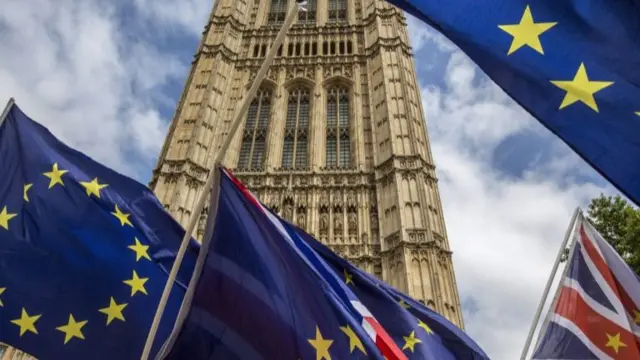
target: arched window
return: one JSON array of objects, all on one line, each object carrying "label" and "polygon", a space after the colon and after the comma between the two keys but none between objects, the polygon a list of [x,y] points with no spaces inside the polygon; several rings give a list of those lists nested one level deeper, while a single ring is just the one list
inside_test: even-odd
[{"label": "arched window", "polygon": [[268,15],[268,25],[274,25],[281,24],[284,22],[286,15],[286,10],[287,0],[271,0],[270,8]]},{"label": "arched window", "polygon": [[350,142],[349,119],[349,90],[345,87],[337,86],[329,89],[327,95],[326,152],[326,166],[329,168],[347,168],[351,166]]},{"label": "arched window", "polygon": [[347,21],[347,4],[346,0],[329,0],[328,9],[328,22],[343,22]]},{"label": "arched window", "polygon": [[309,90],[302,88],[295,88],[289,94],[286,120],[285,125],[284,142],[282,160],[282,167],[286,169],[302,169],[307,168],[308,164],[308,141],[307,143],[309,120]]},{"label": "arched window", "polygon": [[307,0],[307,5],[305,6],[307,10],[308,11],[299,11],[298,18],[298,22],[300,23],[307,24],[311,24],[315,23],[316,19],[316,0]]},{"label": "arched window", "polygon": [[271,96],[271,91],[264,89],[260,89],[249,107],[238,163],[238,169],[245,170],[259,170],[263,169],[266,137],[270,118]]}]

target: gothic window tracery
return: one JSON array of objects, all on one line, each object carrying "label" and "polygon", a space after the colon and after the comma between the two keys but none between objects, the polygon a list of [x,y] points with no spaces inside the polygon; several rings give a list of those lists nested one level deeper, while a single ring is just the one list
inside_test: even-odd
[{"label": "gothic window tracery", "polygon": [[328,22],[343,22],[347,21],[347,0],[329,0],[328,7]]},{"label": "gothic window tracery", "polygon": [[260,170],[263,168],[265,156],[266,137],[270,119],[271,97],[271,91],[266,89],[261,89],[249,106],[237,168],[241,170]]},{"label": "gothic window tracery", "polygon": [[300,23],[307,24],[311,24],[315,23],[316,19],[316,0],[307,0],[307,5],[304,7],[308,10],[306,11],[299,11],[298,18],[298,22]]},{"label": "gothic window tracery", "polygon": [[343,86],[334,86],[328,90],[327,99],[326,147],[326,166],[329,168],[347,168],[351,166],[350,132],[349,129],[349,93],[347,88]]},{"label": "gothic window tracery", "polygon": [[268,15],[268,25],[275,25],[282,24],[285,20],[287,5],[287,0],[271,0],[270,8]]},{"label": "gothic window tracery", "polygon": [[289,95],[284,135],[284,142],[282,158],[282,167],[286,169],[302,169],[307,168],[308,162],[308,144],[307,140],[309,123],[309,91],[304,88],[296,88],[291,91]]}]

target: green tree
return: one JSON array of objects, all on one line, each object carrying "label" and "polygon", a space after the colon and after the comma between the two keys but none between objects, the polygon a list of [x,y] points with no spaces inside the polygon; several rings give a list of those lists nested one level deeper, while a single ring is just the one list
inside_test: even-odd
[{"label": "green tree", "polygon": [[640,275],[640,209],[635,208],[628,202],[619,196],[613,197],[605,197],[602,193],[599,197],[592,200],[588,207],[587,217],[600,234],[610,243],[636,273]]}]

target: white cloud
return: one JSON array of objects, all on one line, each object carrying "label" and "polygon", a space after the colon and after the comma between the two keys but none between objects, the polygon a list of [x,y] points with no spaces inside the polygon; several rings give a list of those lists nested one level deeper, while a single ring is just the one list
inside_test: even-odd
[{"label": "white cloud", "polygon": [[18,0],[5,0],[0,17],[0,47],[4,53],[0,60],[0,102],[14,96],[19,107],[30,116],[47,127],[62,140],[111,167],[137,177],[148,176],[147,171],[141,172],[133,166],[132,158],[150,164],[156,157],[165,133],[167,119],[162,120],[152,101],[161,95],[159,88],[172,78],[185,76],[186,68],[173,55],[161,53],[152,44],[130,34],[117,17],[115,5],[108,2],[66,0],[53,3],[45,0],[22,1]]},{"label": "white cloud", "polygon": [[[580,205],[584,210],[589,200],[602,192],[615,193],[595,172],[558,140],[532,118],[491,81],[459,50],[451,50],[449,40],[409,17],[410,32],[416,54],[421,50],[442,52],[447,62],[446,71],[430,83],[445,84],[441,87],[429,86],[422,89],[423,100],[436,166],[449,239],[454,253],[454,265],[462,302],[473,306],[463,308],[466,330],[493,359],[513,360],[519,357],[545,284],[574,209]],[[509,136],[525,133],[533,134],[552,144],[551,159],[524,164],[526,171],[519,179],[494,166],[492,162],[500,144]],[[594,182],[577,182],[576,175],[586,176]],[[417,60],[418,71],[431,69]]]},{"label": "white cloud", "polygon": [[154,21],[158,21],[164,23],[169,26],[188,31],[199,35],[203,30],[205,23],[208,18],[215,1],[193,0],[173,1],[175,0],[135,0],[134,3],[139,10]]}]

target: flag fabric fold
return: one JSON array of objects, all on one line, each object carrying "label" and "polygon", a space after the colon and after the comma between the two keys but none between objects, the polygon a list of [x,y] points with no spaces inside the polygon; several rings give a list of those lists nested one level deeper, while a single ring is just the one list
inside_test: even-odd
[{"label": "flag fabric fold", "polygon": [[[61,142],[45,128],[27,116],[14,103],[0,127],[0,341],[41,359],[139,359],[161,295],[184,231],[165,210],[147,187],[104,166]],[[156,353],[172,329],[197,257],[198,246],[192,242],[171,294],[152,352]]]},{"label": "flag fabric fold", "polygon": [[531,359],[640,359],[640,280],[624,261],[583,216],[579,215],[576,223],[573,248],[565,274],[560,281],[557,297],[548,314],[544,327],[540,332],[538,344]]},{"label": "flag fabric fold", "polygon": [[[352,285],[345,282],[342,270],[338,271],[317,250],[307,234],[280,218],[265,207],[236,179],[225,169],[219,168],[212,192],[211,211],[204,240],[184,306],[178,318],[175,330],[159,358],[174,359],[193,358],[222,359],[335,359],[343,358],[382,359],[434,358],[455,359],[454,355],[437,335],[428,338],[424,335],[432,330],[425,324],[422,328],[420,318],[408,312],[389,294],[366,286],[361,294],[354,292]],[[468,359],[483,359],[487,357],[479,356]]]},{"label": "flag fabric fold", "polygon": [[636,204],[640,204],[640,94],[640,3],[636,0],[568,0],[564,1],[542,0],[531,2],[516,0],[479,1],[469,0],[386,0],[392,4],[430,25],[454,43],[464,52],[504,91]]}]

